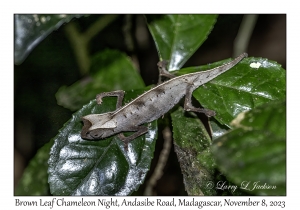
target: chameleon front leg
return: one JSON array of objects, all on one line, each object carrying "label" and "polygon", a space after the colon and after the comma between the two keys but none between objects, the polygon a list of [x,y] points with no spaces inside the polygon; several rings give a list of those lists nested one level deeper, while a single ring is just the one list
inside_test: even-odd
[{"label": "chameleon front leg", "polygon": [[136,131],[136,132],[129,136],[125,137],[123,133],[118,134],[118,137],[123,141],[124,145],[124,148],[127,152],[128,150],[128,143],[138,137],[142,135],[147,132],[148,132],[148,128],[145,126],[136,126],[138,127],[133,127],[129,130],[135,131]]},{"label": "chameleon front leg", "polygon": [[161,77],[163,76],[169,78],[173,78],[176,76],[172,74],[168,71],[167,70],[168,61],[164,60],[163,61],[159,61],[157,64],[159,71],[159,80],[158,84],[160,84],[162,82]]},{"label": "chameleon front leg", "polygon": [[121,90],[117,90],[117,91],[108,92],[104,92],[97,95],[96,98],[97,104],[101,104],[102,103],[102,99],[103,97],[112,96],[116,96],[117,98],[116,110],[117,109],[119,109],[122,105],[122,103],[124,96],[125,91]]},{"label": "chameleon front leg", "polygon": [[211,117],[216,115],[215,111],[203,108],[197,108],[192,105],[192,95],[194,88],[193,90],[193,85],[189,85],[187,88],[185,98],[184,106],[184,110],[189,111],[197,112],[202,113],[204,113],[207,117]]}]

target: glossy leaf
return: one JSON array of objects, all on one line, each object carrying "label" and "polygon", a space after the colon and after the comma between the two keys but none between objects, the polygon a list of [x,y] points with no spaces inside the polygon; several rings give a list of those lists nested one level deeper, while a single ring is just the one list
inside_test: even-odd
[{"label": "glossy leaf", "polygon": [[35,14],[31,15],[25,14],[16,14],[14,17],[14,48],[15,46],[14,55],[14,60],[15,64],[21,64],[32,50],[47,36],[53,31],[59,28],[63,24],[69,22],[73,18],[83,16],[81,15],[62,15],[54,14],[56,15],[44,14],[46,15],[40,14]]},{"label": "glossy leaf", "polygon": [[212,135],[212,140],[214,140],[221,136],[225,134],[229,129],[227,126],[221,124],[216,120],[214,118],[210,118],[208,121],[210,127],[210,131]]},{"label": "glossy leaf", "polygon": [[233,130],[213,142],[212,151],[216,158],[217,164],[221,171],[226,175],[228,179],[235,183],[241,189],[249,193],[259,195],[286,195],[286,106],[285,102],[274,101],[260,106],[248,112],[242,113],[233,121]]},{"label": "glossy leaf", "polygon": [[51,148],[53,144],[53,141],[50,141],[50,142],[46,144],[38,150],[36,154],[30,161],[21,178],[15,191],[15,196],[42,196],[49,195],[49,185],[47,181],[48,177],[47,170],[48,170],[48,166],[47,162],[49,158],[50,147]]},{"label": "glossy leaf", "polygon": [[[157,130],[156,121],[148,124],[149,132],[132,141],[129,145],[128,152],[124,150],[123,143],[115,136],[103,140],[89,141],[81,139],[80,134],[82,128],[81,117],[93,113],[103,113],[115,110],[116,101],[116,97],[105,97],[101,106],[96,104],[95,100],[92,101],[73,115],[72,119],[67,122],[55,138],[55,142],[51,150],[49,162],[49,182],[52,195],[128,195],[135,191],[144,180],[149,169],[155,146],[155,141],[157,137]],[[143,92],[141,91],[130,91],[125,93],[125,101],[129,101]]]},{"label": "glossy leaf", "polygon": [[[221,124],[228,126],[230,128],[230,122],[241,112],[246,111],[265,103],[275,100],[283,100],[286,96],[286,72],[280,65],[273,61],[268,60],[264,58],[255,58],[251,57],[243,59],[243,60],[231,69],[195,90],[193,95],[203,107],[216,111],[217,115],[214,118],[218,120]],[[205,70],[207,70],[222,65],[230,60],[225,60],[218,62],[204,66],[184,68],[179,71],[178,74],[182,74]],[[260,64],[259,68],[254,68],[252,64]]]},{"label": "glossy leaf", "polygon": [[111,50],[107,49],[97,54],[92,58],[91,73],[91,78],[84,78],[83,80],[76,82],[70,86],[64,86],[59,89],[56,95],[57,103],[62,106],[69,109],[74,111],[80,109],[83,105],[87,103],[92,99],[94,99],[96,95],[102,92],[117,90],[129,90],[143,88],[144,86],[143,80],[133,65],[131,60],[123,53],[116,50]]},{"label": "glossy leaf", "polygon": [[189,195],[216,195],[216,191],[211,185],[214,179],[215,165],[214,159],[210,151],[210,147],[211,141],[209,136],[203,124],[196,116],[191,113],[187,113],[185,114],[183,109],[179,107],[177,110],[171,113],[175,151],[177,155],[180,165],[184,180],[185,188]]},{"label": "glossy leaf", "polygon": [[149,28],[155,43],[157,49],[159,54],[160,60],[169,60],[168,71],[177,70],[181,68],[184,64],[206,39],[208,35],[211,31],[217,19],[217,15],[198,15],[200,14],[192,15],[177,15],[146,15]]}]

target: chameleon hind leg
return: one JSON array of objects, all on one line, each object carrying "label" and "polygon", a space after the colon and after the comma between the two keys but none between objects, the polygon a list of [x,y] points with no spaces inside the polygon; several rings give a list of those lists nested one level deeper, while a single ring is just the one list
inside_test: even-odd
[{"label": "chameleon hind leg", "polygon": [[203,108],[197,108],[192,105],[192,94],[194,90],[194,86],[193,85],[189,85],[187,88],[185,97],[184,106],[184,110],[189,111],[197,112],[202,113],[204,113],[207,117],[211,117],[216,115],[216,113],[215,111]]}]

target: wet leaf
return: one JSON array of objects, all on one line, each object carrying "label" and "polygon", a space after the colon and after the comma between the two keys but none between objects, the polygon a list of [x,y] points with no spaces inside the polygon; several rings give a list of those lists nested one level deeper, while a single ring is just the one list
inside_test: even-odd
[{"label": "wet leaf", "polygon": [[[285,99],[285,70],[277,63],[260,58],[246,58],[233,68],[197,89],[193,94],[198,101],[206,108],[216,110],[218,115],[209,120],[213,139],[215,139],[225,134],[231,128],[230,121],[241,111],[251,109],[270,101],[280,99]],[[209,148],[204,153],[201,149],[193,148],[198,146],[185,146],[186,142],[196,141],[189,145],[198,145],[203,139],[203,135],[192,129],[192,125],[187,122],[186,116],[181,118],[174,118],[175,113],[171,114],[174,131],[175,147],[184,177],[186,189],[189,194],[202,194],[198,192],[203,191],[205,195],[215,195],[219,193],[216,188],[206,189],[210,184],[215,188],[219,182],[208,175],[209,179],[205,181],[208,185],[199,187],[198,183],[202,183],[196,174],[212,174],[214,164],[212,155]],[[225,60],[204,66],[185,68],[174,73],[180,75],[210,69],[222,65],[230,60]],[[211,163],[205,167],[211,168],[211,173],[200,172],[206,169],[201,162]],[[231,194],[244,194],[238,188],[233,192],[227,192]],[[252,63],[262,63],[258,68],[253,68]],[[199,127],[199,132],[203,132],[204,128]],[[236,107],[236,110],[228,108],[233,106]],[[198,159],[194,158],[199,155]],[[207,190],[205,193],[203,190]]]},{"label": "wet leaf", "polygon": [[91,72],[91,76],[80,81],[76,82],[70,86],[64,86],[59,89],[56,95],[57,103],[60,105],[73,111],[80,109],[83,105],[87,103],[92,99],[94,99],[96,95],[102,92],[106,92],[116,90],[129,90],[142,88],[144,87],[144,83],[141,77],[133,65],[131,60],[123,53],[116,50],[111,50],[107,49],[95,55],[92,59]]},{"label": "wet leaf", "polygon": [[69,22],[72,18],[76,17],[80,17],[83,15],[61,15],[57,14],[53,15],[49,14],[35,14],[31,15],[25,14],[16,14],[14,17],[14,48],[15,46],[14,55],[14,60],[15,64],[21,64],[33,49],[47,36],[53,31],[59,28],[63,24]]},{"label": "wet leaf", "polygon": [[[277,63],[264,58],[255,58],[251,57],[249,58],[244,58],[242,61],[232,68],[209,82],[201,86],[194,91],[193,95],[203,107],[216,111],[216,115],[214,118],[218,120],[221,124],[228,126],[230,128],[230,122],[241,112],[246,111],[265,103],[275,100],[285,99],[286,95],[286,71]],[[225,60],[204,66],[184,68],[180,70],[177,74],[182,74],[205,70],[207,70],[222,65],[230,60]],[[254,68],[250,66],[254,63],[260,63],[259,68]]]},{"label": "wet leaf", "polygon": [[229,129],[227,126],[221,124],[216,120],[214,118],[210,118],[208,121],[208,122],[210,126],[210,131],[212,136],[212,140],[214,140],[219,137],[226,133]]},{"label": "wet leaf", "polygon": [[208,35],[211,31],[217,19],[217,15],[200,15],[147,15],[148,26],[154,40],[157,49],[159,54],[160,60],[169,60],[168,71],[177,70],[181,68],[184,64],[206,39]]},{"label": "wet leaf", "polygon": [[212,151],[216,159],[217,164],[220,169],[226,176],[230,180],[236,184],[241,189],[248,193],[259,195],[286,195],[286,106],[285,101],[274,101],[260,106],[250,111],[241,113],[232,123],[234,129],[213,142]]},{"label": "wet leaf", "polygon": [[184,111],[180,106],[177,110],[171,113],[175,151],[177,155],[180,165],[184,180],[185,188],[189,195],[216,195],[216,191],[211,185],[214,179],[215,166],[215,162],[213,157],[210,151],[210,147],[211,141],[202,122],[194,115],[191,113],[184,113]]},{"label": "wet leaf", "polygon": [[[140,184],[144,182],[145,176],[149,169],[155,147],[155,141],[157,137],[157,126],[156,121],[148,124],[149,132],[132,141],[129,145],[128,152],[124,151],[123,144],[116,135],[103,140],[89,141],[81,139],[80,134],[82,128],[81,117],[92,113],[103,113],[115,110],[116,101],[116,97],[105,97],[101,106],[96,104],[95,100],[92,101],[73,115],[72,119],[67,122],[55,138],[55,143],[51,149],[49,162],[49,182],[52,195],[128,195],[137,190]],[[141,94],[144,90],[139,91],[130,91],[125,93],[125,101],[127,102]]]}]

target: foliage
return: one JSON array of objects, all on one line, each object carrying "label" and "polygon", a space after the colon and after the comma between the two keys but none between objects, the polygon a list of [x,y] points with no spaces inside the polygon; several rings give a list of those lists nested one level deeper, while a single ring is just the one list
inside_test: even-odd
[{"label": "foliage", "polygon": [[[248,57],[244,59],[230,70],[195,90],[193,96],[203,107],[217,111],[217,115],[208,121],[209,131],[196,114],[184,112],[178,104],[167,117],[172,121],[174,146],[184,179],[185,189],[189,195],[218,195],[223,194],[242,195],[246,194],[261,195],[285,195],[286,125],[285,107],[286,87],[286,71],[278,64],[265,58]],[[107,49],[92,56],[89,77],[68,86],[61,87],[56,94],[57,103],[73,111],[77,110],[50,143],[44,146],[31,161],[16,192],[19,195],[42,195],[49,186],[45,182],[46,177],[44,173],[39,187],[29,187],[32,182],[28,180],[40,165],[49,165],[48,171],[50,191],[53,195],[131,195],[144,181],[151,164],[158,134],[158,120],[148,124],[149,132],[131,142],[127,153],[124,149],[122,142],[115,136],[99,141],[88,141],[81,139],[80,134],[82,126],[81,117],[92,113],[99,114],[115,110],[116,98],[106,97],[101,105],[97,105],[94,98],[97,93],[121,89],[126,90],[125,101],[127,103],[148,89],[130,59],[123,52]],[[202,66],[181,68],[207,38],[217,20],[217,15],[146,15],[147,25],[153,38],[160,60],[168,60],[168,69],[177,75],[207,70],[226,63],[228,59]],[[21,34],[19,27],[25,25],[31,17],[24,15],[15,17],[15,40],[17,44],[15,50],[15,61],[19,64],[39,41],[59,26],[56,20],[40,29],[36,24],[31,26],[30,34],[25,33]],[[234,192],[219,192],[215,186],[220,180],[220,172],[225,175],[225,182],[240,186],[246,181],[251,185],[255,182],[275,186],[276,190],[251,190],[247,188]],[[73,16],[63,21],[68,23],[71,18],[80,16]],[[46,30],[47,34],[40,32]],[[47,168],[43,167],[43,173]],[[49,156],[48,152],[52,146]]]},{"label": "foliage", "polygon": [[41,42],[44,38],[56,29],[60,27],[64,23],[69,22],[73,18],[83,16],[81,15],[46,15],[38,14],[34,15],[16,14],[14,19],[15,25],[15,38],[14,36],[15,44],[15,49],[14,53],[15,63],[18,64],[22,63],[35,46]]},{"label": "foliage", "polygon": [[[273,101],[257,107],[248,112],[241,112],[232,123],[233,129],[229,132],[213,142],[212,151],[221,170],[231,180],[235,183],[240,183],[244,189],[258,195],[286,195],[285,185],[286,179],[285,175],[286,167],[286,126],[286,106],[285,101]],[[253,186],[257,183],[257,186],[267,186],[261,188]]]}]

